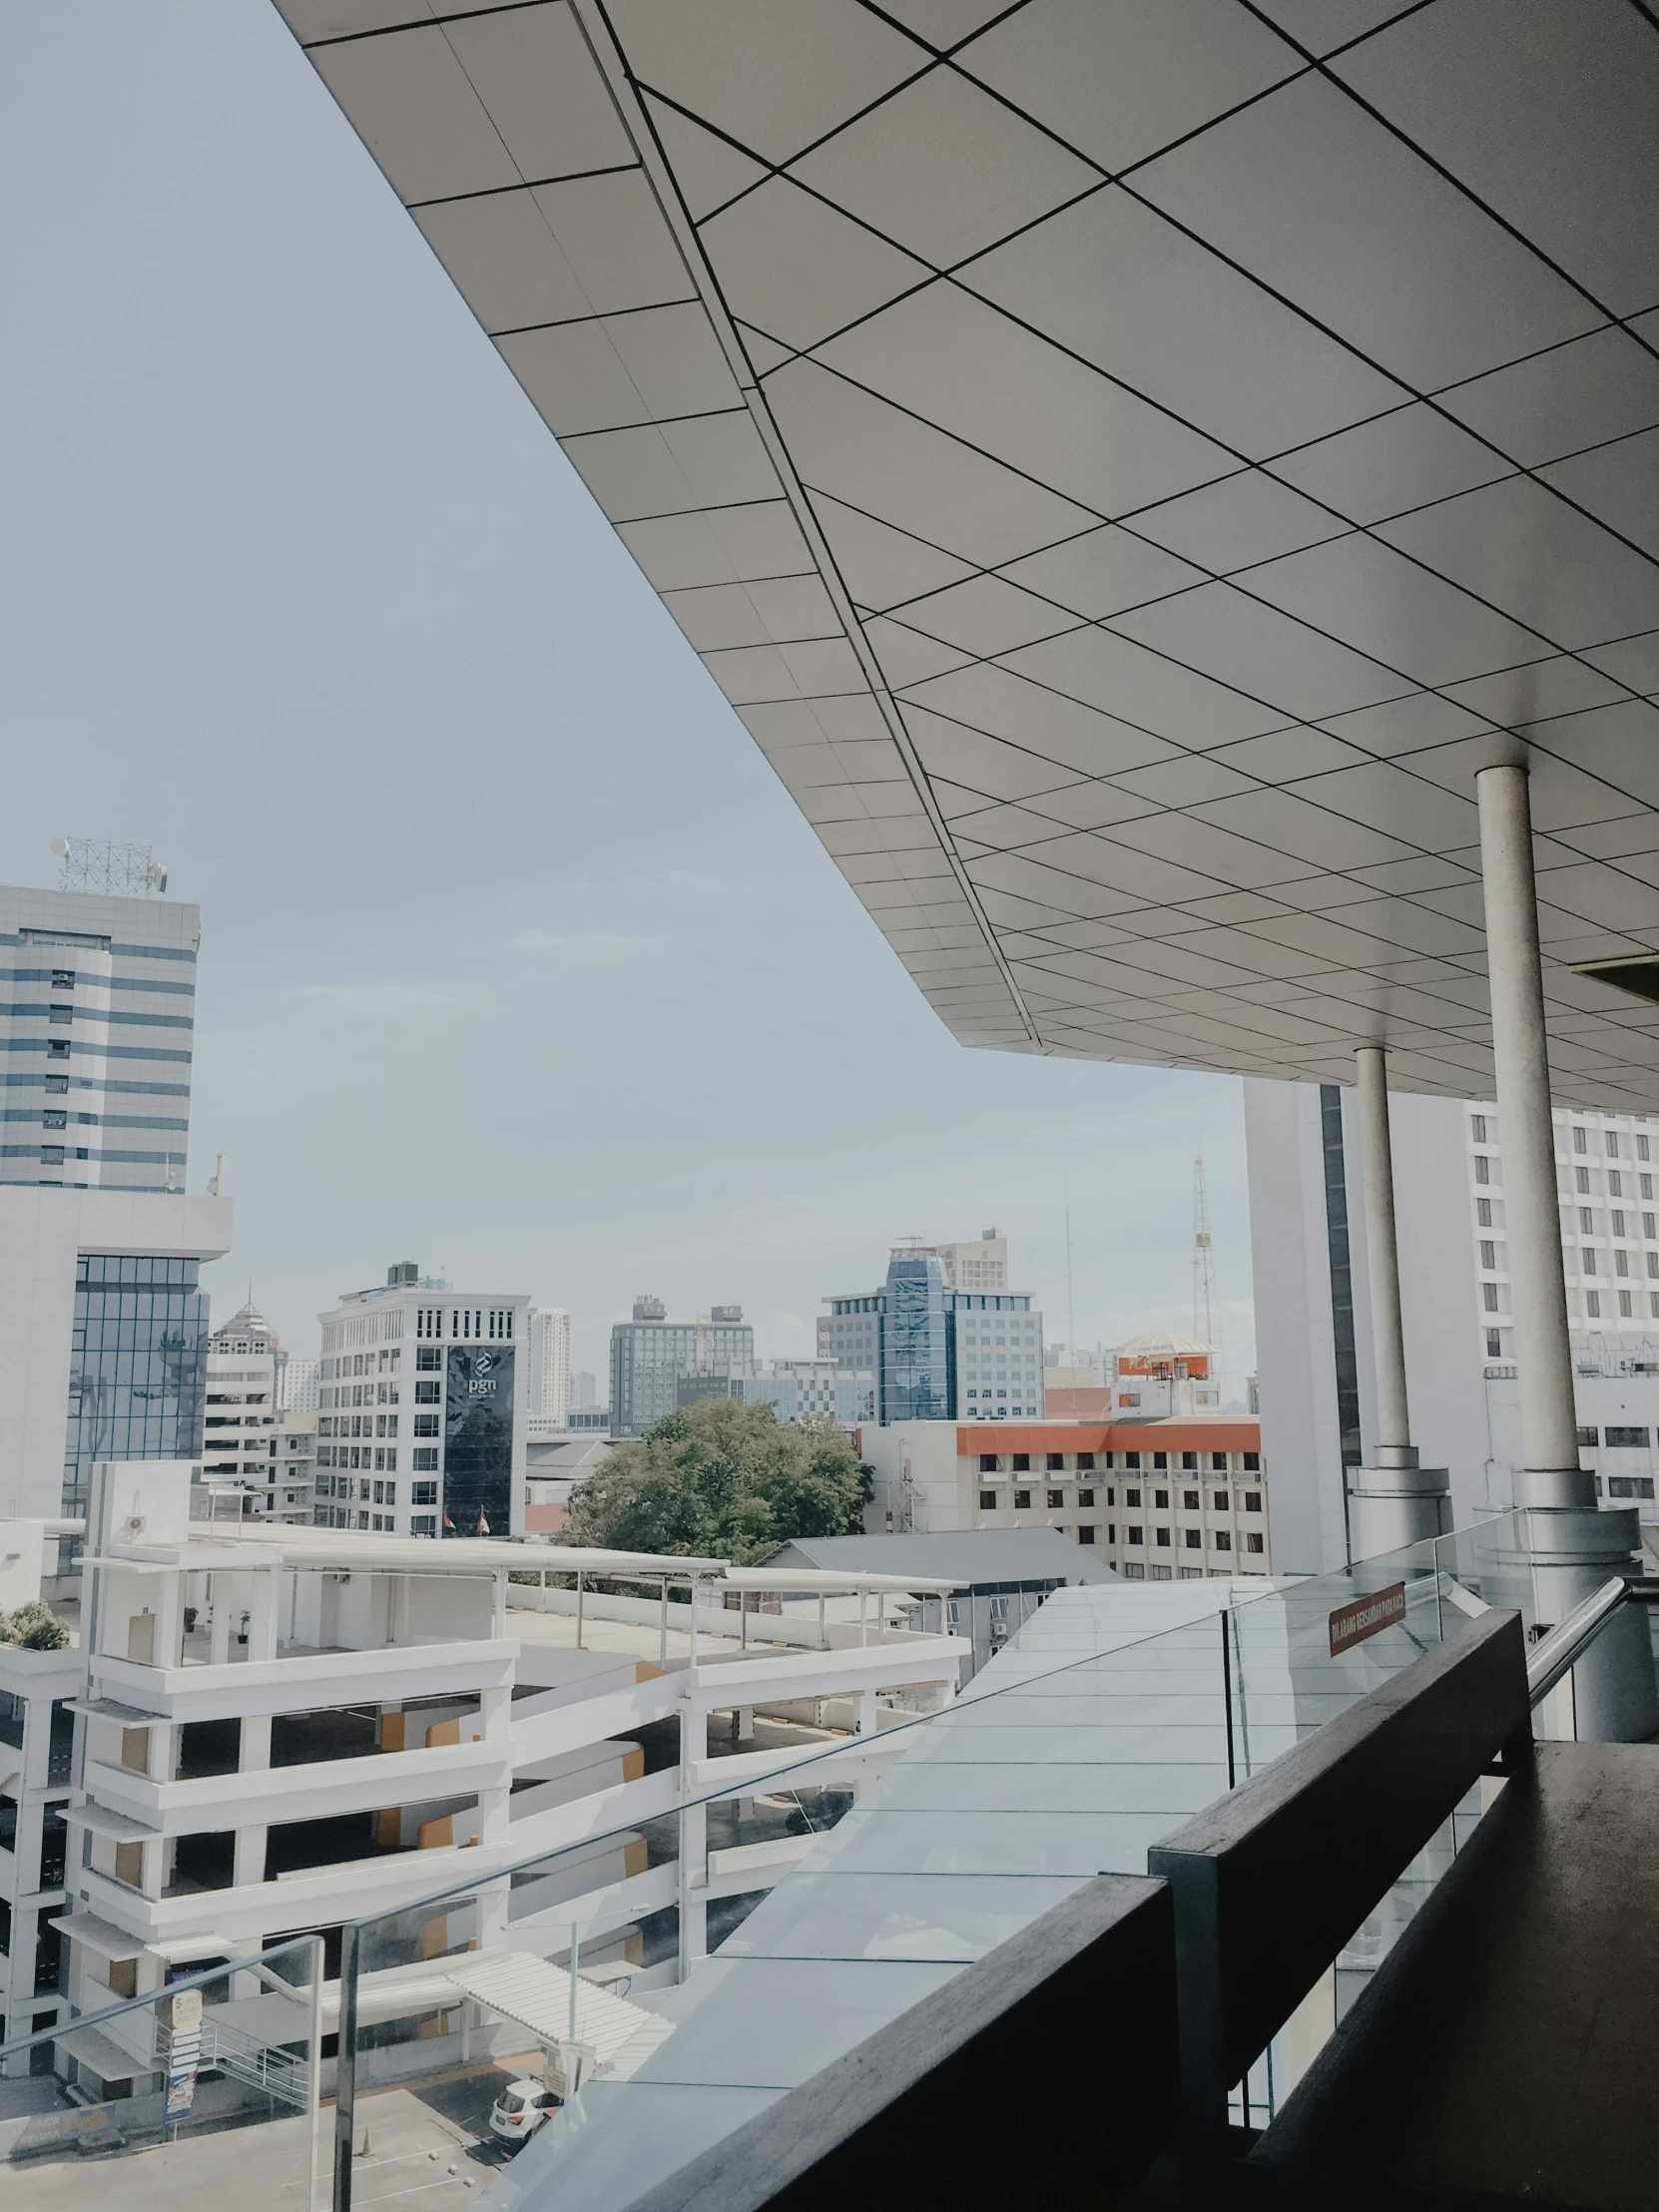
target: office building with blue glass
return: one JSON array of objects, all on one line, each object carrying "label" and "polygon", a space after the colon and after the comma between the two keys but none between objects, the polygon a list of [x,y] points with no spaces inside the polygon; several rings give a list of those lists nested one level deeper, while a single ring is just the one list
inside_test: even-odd
[{"label": "office building with blue glass", "polygon": [[203,1444],[209,1300],[198,1281],[201,1264],[224,1255],[231,1243],[232,1204],[229,1198],[0,1185],[0,1513],[39,1518],[84,1516],[93,1465],[101,1460],[199,1458]]},{"label": "office building with blue glass", "polygon": [[883,1286],[866,1294],[831,1298],[824,1331],[828,1352],[840,1368],[871,1370],[874,1374],[878,1424],[915,1420],[1035,1418],[1043,1416],[1043,1325],[1027,1294],[954,1289],[949,1264],[935,1248],[900,1248],[892,1253]]}]

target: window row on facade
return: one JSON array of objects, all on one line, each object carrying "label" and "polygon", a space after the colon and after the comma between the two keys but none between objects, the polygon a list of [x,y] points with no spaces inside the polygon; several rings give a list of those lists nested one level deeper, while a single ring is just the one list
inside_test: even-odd
[{"label": "window row on facade", "polygon": [[1260,1452],[1137,1450],[1120,1452],[979,1453],[978,1464],[980,1474],[1031,1472],[1034,1468],[1051,1472],[1073,1471],[1081,1473],[1113,1468],[1167,1470],[1177,1461],[1179,1472],[1225,1473],[1234,1471],[1261,1472]]},{"label": "window row on facade", "polygon": [[[1231,1511],[1229,1491],[1211,1488],[1177,1490],[1178,1506],[1173,1509],[1185,1512],[1199,1512],[1206,1509],[1222,1514]],[[1262,1491],[1244,1488],[1238,1492],[1238,1510],[1248,1513],[1261,1513],[1264,1508]],[[1005,1509],[1000,1491],[981,1489],[978,1502],[982,1512]],[[1126,1509],[1133,1510],[1143,1507],[1144,1494],[1142,1486],[1130,1485],[1123,1488],[1123,1503]],[[1170,1512],[1172,1491],[1158,1487],[1151,1492],[1152,1510]],[[1071,1502],[1061,1489],[1049,1488],[1045,1493],[1047,1510],[1062,1510]],[[1096,1503],[1097,1487],[1079,1487],[1074,1495],[1077,1508],[1088,1509]],[[1030,1509],[1034,1492],[1024,1488],[1012,1492],[1012,1509]],[[1104,1487],[1104,1504],[1109,1510],[1117,1505],[1117,1484]]]}]

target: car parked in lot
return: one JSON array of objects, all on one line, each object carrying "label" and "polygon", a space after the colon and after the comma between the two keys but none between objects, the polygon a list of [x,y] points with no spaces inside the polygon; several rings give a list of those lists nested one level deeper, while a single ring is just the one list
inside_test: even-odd
[{"label": "car parked in lot", "polygon": [[558,2109],[563,2100],[538,2077],[521,2077],[511,2082],[497,2098],[491,2109],[490,2128],[495,2136],[515,2145],[528,2140],[544,2122],[551,2111]]}]

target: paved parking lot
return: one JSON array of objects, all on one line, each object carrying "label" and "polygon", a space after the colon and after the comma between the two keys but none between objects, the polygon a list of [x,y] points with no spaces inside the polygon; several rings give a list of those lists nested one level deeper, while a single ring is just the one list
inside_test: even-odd
[{"label": "paved parking lot", "polygon": [[[59,2212],[71,2194],[108,2212],[175,2212],[180,2204],[225,2202],[244,2212],[306,2212],[307,2160],[305,2122],[297,2118],[227,2129],[124,2154],[0,2165],[0,2198],[8,2212]],[[385,2091],[358,2099],[355,2131],[358,2148],[353,2193],[356,2208],[396,2204],[399,2212],[444,2212],[476,2202],[495,2168],[511,2156],[487,2138],[488,2109],[503,2083],[538,2063],[514,2059],[456,2073],[418,2089]],[[324,2109],[317,2205],[329,2204],[333,2111]]]}]

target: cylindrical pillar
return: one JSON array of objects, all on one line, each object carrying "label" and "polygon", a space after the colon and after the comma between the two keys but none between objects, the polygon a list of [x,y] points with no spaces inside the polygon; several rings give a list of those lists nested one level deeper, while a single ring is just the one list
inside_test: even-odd
[{"label": "cylindrical pillar", "polygon": [[1377,1410],[1377,1440],[1371,1463],[1354,1471],[1350,1484],[1350,1541],[1356,1560],[1374,1558],[1441,1535],[1449,1526],[1447,1469],[1419,1467],[1410,1434],[1399,1282],[1385,1050],[1370,1044],[1357,1050],[1358,1102]]},{"label": "cylindrical pillar", "polygon": [[1541,977],[1527,772],[1523,766],[1507,764],[1486,769],[1476,775],[1496,1092],[1502,1141],[1504,1218],[1513,1306],[1523,1467],[1518,1477],[1516,1505],[1594,1508],[1593,1476],[1580,1469],[1560,1232],[1550,1085]]},{"label": "cylindrical pillar", "polygon": [[[1516,1505],[1522,1509],[1538,1623],[1554,1625],[1607,1574],[1633,1564],[1640,1538],[1635,1510],[1597,1511],[1593,1476],[1580,1465],[1563,1264],[1532,849],[1528,777],[1523,765],[1507,764],[1481,770],[1475,779],[1479,818],[1495,1083],[1503,1161],[1502,1195],[1513,1307],[1523,1465],[1516,1475]],[[1643,1611],[1634,1604],[1623,1609],[1572,1672],[1576,1731],[1583,1740],[1636,1741],[1659,1732],[1659,1699]]]},{"label": "cylindrical pillar", "polygon": [[1390,1453],[1410,1449],[1409,1418],[1400,1299],[1385,1051],[1377,1044],[1357,1050],[1358,1093],[1377,1408],[1377,1453],[1380,1464],[1388,1465]]}]

